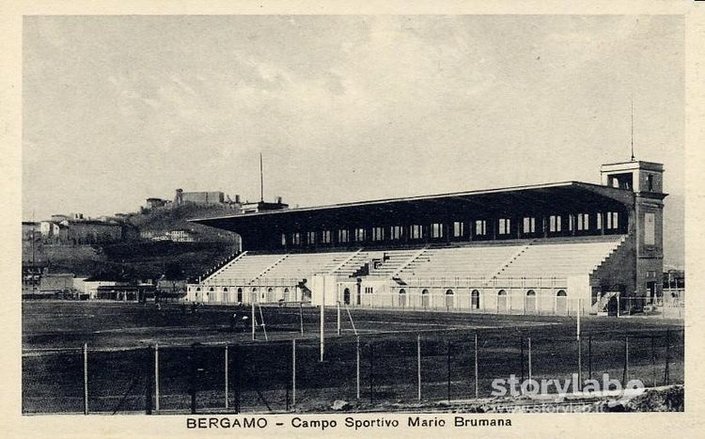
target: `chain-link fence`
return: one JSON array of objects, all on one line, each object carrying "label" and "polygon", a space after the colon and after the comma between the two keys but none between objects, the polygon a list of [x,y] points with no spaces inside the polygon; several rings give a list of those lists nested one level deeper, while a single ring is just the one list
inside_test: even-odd
[{"label": "chain-link fence", "polygon": [[603,373],[623,384],[637,378],[650,387],[684,382],[684,334],[682,330],[583,333],[579,342],[576,337],[554,336],[544,328],[532,332],[467,330],[414,333],[393,333],[327,338],[322,362],[319,339],[306,339],[212,345],[166,346],[151,345],[132,349],[93,349],[85,345],[76,349],[29,351],[23,353],[23,412],[29,413],[121,413],[141,411],[147,413],[213,413],[313,411],[328,411],[335,400],[362,401],[380,405],[421,401],[464,400],[491,396],[494,379],[555,379],[570,380],[574,373],[582,379],[602,379]]}]

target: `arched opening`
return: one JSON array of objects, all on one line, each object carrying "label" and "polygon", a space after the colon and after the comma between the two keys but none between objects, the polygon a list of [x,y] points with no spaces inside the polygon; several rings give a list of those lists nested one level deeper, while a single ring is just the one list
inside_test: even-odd
[{"label": "arched opening", "polygon": [[226,287],[222,288],[222,301],[226,303],[229,303],[229,298],[228,289],[229,288]]},{"label": "arched opening", "polygon": [[401,307],[405,307],[406,305],[406,291],[405,289],[401,289],[399,290],[398,305]]},{"label": "arched opening", "polygon": [[618,310],[619,302],[616,294],[609,299],[607,304],[606,306],[608,314],[608,316],[618,316]]},{"label": "arched opening", "polygon": [[267,289],[266,300],[269,303],[276,301],[274,299],[274,290],[273,288],[269,288]]},{"label": "arched opening", "polygon": [[237,291],[237,302],[242,303],[243,299],[243,292],[242,288],[238,288]]},{"label": "arched opening", "polygon": [[567,294],[565,290],[559,290],[556,295],[555,308],[557,314],[562,315],[567,314]]},{"label": "arched opening", "polygon": [[448,289],[445,293],[445,305],[448,310],[454,307],[454,293],[452,289]]},{"label": "arched opening", "polygon": [[471,309],[479,309],[480,307],[480,293],[477,289],[471,291]]},{"label": "arched opening", "polygon": [[284,288],[283,293],[283,301],[286,302],[290,301],[290,292],[289,288]]},{"label": "arched opening", "polygon": [[526,294],[525,301],[525,311],[528,313],[536,313],[536,294],[534,290],[528,290]]},{"label": "arched opening", "polygon": [[501,290],[498,292],[497,299],[497,312],[500,313],[506,313],[507,311],[507,293],[505,290]]},{"label": "arched opening", "polygon": [[429,292],[427,289],[423,289],[421,293],[421,304],[423,308],[427,308],[429,305]]},{"label": "arched opening", "polygon": [[258,302],[257,298],[258,298],[257,294],[258,292],[257,288],[252,288],[251,293],[251,303],[255,303]]},{"label": "arched opening", "polygon": [[350,305],[350,298],[351,300],[350,294],[350,290],[349,288],[345,288],[343,294],[343,301],[345,305]]}]

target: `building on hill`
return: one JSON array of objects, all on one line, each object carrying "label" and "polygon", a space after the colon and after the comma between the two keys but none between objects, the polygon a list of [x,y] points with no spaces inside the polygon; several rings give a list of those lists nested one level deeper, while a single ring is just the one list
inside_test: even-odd
[{"label": "building on hill", "polygon": [[292,300],[306,300],[309,294],[313,303],[398,308],[464,310],[481,312],[569,314],[579,311],[621,313],[641,310],[646,303],[657,303],[662,296],[663,250],[663,165],[642,160],[602,165],[602,184],[571,181],[495,189],[339,204],[327,206],[269,211],[192,220],[196,223],[239,233],[245,251],[188,287],[188,299],[205,303]]},{"label": "building on hill", "polygon": [[148,210],[157,208],[161,208],[167,206],[172,203],[171,200],[167,200],[159,198],[147,198],[146,201],[145,205],[143,207],[144,210]]},{"label": "building on hill", "polygon": [[206,205],[225,204],[225,193],[218,191],[185,192],[181,189],[177,189],[174,201],[174,205],[181,205],[185,203],[191,203],[199,205]]},{"label": "building on hill", "polygon": [[34,238],[36,240],[41,238],[41,227],[40,222],[30,221],[22,221],[22,241],[30,241]]}]

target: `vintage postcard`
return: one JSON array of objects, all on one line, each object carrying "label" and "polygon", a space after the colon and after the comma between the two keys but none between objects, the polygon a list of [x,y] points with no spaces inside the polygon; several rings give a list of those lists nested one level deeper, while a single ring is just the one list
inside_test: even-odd
[{"label": "vintage postcard", "polygon": [[624,437],[698,431],[699,384],[695,375],[699,351],[697,261],[685,248],[698,248],[698,203],[687,205],[698,190],[697,124],[696,53],[699,5],[668,1],[656,6],[618,4],[602,9],[443,7],[422,6],[343,9],[305,5],[205,5],[200,8],[150,2],[151,6],[17,7],[11,22],[17,73],[7,75],[8,108],[18,116],[17,146],[8,146],[7,187],[15,186],[16,215],[8,217],[9,325],[8,389],[3,402],[13,414],[7,428],[13,437],[101,437],[234,434],[239,436],[476,435],[568,437],[621,430]]}]

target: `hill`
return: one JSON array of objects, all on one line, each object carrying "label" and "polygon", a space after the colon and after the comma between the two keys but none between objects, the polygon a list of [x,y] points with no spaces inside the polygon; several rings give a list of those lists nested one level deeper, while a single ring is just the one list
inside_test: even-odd
[{"label": "hill", "polygon": [[84,277],[121,280],[156,279],[164,275],[171,279],[185,279],[198,277],[219,261],[230,256],[239,249],[239,238],[236,234],[188,222],[188,219],[211,217],[233,214],[233,210],[225,206],[199,206],[188,203],[174,208],[161,208],[131,215],[125,220],[138,234],[144,232],[163,233],[170,230],[185,229],[194,232],[195,242],[154,241],[133,236],[125,241],[107,244],[81,245],[51,245],[35,244],[33,257],[30,245],[23,245],[23,260],[26,264],[33,258],[36,263],[50,267],[51,272],[68,272]]}]

